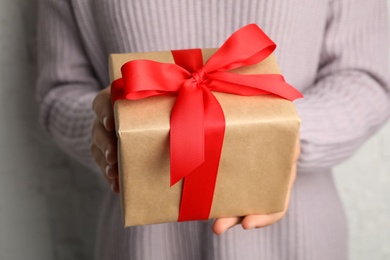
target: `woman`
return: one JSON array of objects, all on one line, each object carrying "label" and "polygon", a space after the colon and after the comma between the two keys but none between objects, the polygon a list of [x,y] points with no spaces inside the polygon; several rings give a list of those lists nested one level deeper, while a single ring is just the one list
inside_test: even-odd
[{"label": "woman", "polygon": [[154,51],[200,47],[218,47],[233,32],[247,23],[256,23],[279,45],[275,54],[287,82],[302,91],[306,98],[295,103],[302,122],[300,137],[301,149],[295,183],[292,188],[288,212],[270,216],[248,216],[241,221],[244,228],[259,228],[246,231],[237,225],[240,219],[233,218],[204,222],[169,223],[124,229],[121,222],[119,200],[114,193],[108,192],[104,204],[97,247],[96,259],[347,259],[347,234],[345,216],[332,177],[331,168],[354,153],[362,143],[378,129],[388,117],[390,113],[388,67],[388,46],[387,9],[385,0],[364,1],[332,0],[325,1],[295,0],[198,1],[184,0],[161,2],[149,0],[119,1],[95,0],[41,0],[39,4],[39,75],[37,93],[41,108],[41,121],[58,145],[70,155],[97,171],[93,158],[114,191],[118,191],[116,180],[117,176],[114,129],[108,94],[107,58],[109,53]]}]

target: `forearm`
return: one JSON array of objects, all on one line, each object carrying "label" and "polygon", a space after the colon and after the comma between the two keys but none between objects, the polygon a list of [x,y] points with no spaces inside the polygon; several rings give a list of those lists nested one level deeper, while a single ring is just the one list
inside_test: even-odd
[{"label": "forearm", "polygon": [[40,0],[38,4],[38,76],[36,90],[36,95],[40,108],[40,121],[45,129],[53,138],[60,148],[73,158],[93,169],[98,169],[93,162],[90,152],[92,122],[94,115],[92,108],[92,101],[101,87],[95,76],[91,63],[85,51],[72,11],[70,1]]},{"label": "forearm", "polygon": [[389,33],[386,1],[382,0],[367,1],[361,0],[352,1],[346,0],[332,0],[329,6],[329,15],[317,77],[314,83],[304,92],[305,98],[296,102],[298,112],[302,118],[301,136],[302,152],[298,165],[301,170],[331,167],[351,156],[364,141],[370,136],[386,121],[390,113],[390,89],[388,56],[389,58]]},{"label": "forearm", "polygon": [[322,168],[329,168],[341,162],[352,155],[362,144],[370,136],[375,133],[380,126],[384,123],[389,116],[390,108],[389,93],[382,88],[383,85],[377,82],[372,78],[359,72],[351,71],[346,71],[323,80],[314,88],[307,92],[304,99],[296,102],[298,112],[302,119],[301,136],[302,151],[298,166],[302,170],[308,170]]},{"label": "forearm", "polygon": [[62,87],[54,89],[47,94],[40,104],[40,121],[42,125],[60,148],[71,157],[93,170],[98,169],[92,158],[90,151],[91,141],[91,132],[92,122],[94,118],[94,114],[92,110],[92,102],[97,92],[87,90],[79,86],[72,86]]}]

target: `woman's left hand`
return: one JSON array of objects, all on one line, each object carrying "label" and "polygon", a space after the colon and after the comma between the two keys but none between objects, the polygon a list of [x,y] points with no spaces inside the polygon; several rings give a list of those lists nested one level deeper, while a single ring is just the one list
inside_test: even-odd
[{"label": "woman's left hand", "polygon": [[287,212],[290,198],[291,190],[296,177],[296,166],[300,153],[300,143],[298,137],[295,154],[294,163],[292,169],[291,176],[289,184],[287,196],[285,204],[285,209],[281,212],[272,214],[256,215],[248,215],[244,217],[237,217],[219,218],[215,220],[212,229],[216,235],[220,235],[230,228],[236,225],[241,223],[242,229],[247,229],[260,228],[272,225],[283,218]]}]

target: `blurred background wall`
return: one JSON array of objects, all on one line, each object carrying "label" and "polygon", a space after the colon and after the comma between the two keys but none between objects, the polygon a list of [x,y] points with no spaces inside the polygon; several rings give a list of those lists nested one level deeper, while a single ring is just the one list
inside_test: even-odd
[{"label": "blurred background wall", "polygon": [[69,161],[52,143],[48,137],[44,134],[37,121],[37,107],[35,103],[34,90],[36,71],[35,42],[36,0],[0,0],[0,260],[77,260],[92,259],[97,220],[102,191],[101,179],[94,174],[87,171],[80,166]]},{"label": "blurred background wall", "polygon": [[[92,259],[94,239],[103,183],[96,175],[85,170],[80,166],[69,161],[52,143],[42,131],[37,122],[37,109],[34,98],[34,85],[36,73],[35,40],[36,0],[0,0],[0,189],[0,260],[13,260],[25,259],[34,260],[75,260]],[[350,232],[350,252],[351,260],[369,260],[390,259],[390,181],[390,122],[382,130],[369,140],[353,158],[336,168],[335,175],[340,195],[344,203],[349,222]]]}]

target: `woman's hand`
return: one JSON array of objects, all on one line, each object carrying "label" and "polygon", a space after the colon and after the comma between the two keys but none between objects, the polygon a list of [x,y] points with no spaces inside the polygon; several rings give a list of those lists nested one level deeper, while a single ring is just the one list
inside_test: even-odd
[{"label": "woman's hand", "polygon": [[114,115],[110,98],[110,87],[100,91],[93,101],[93,109],[96,115],[92,128],[92,140],[91,151],[95,161],[104,175],[105,178],[110,185],[114,193],[119,193],[118,171],[117,160],[117,141],[115,131]]},{"label": "woman's hand", "polygon": [[250,215],[243,217],[238,217],[220,218],[216,219],[214,223],[212,228],[213,232],[217,235],[221,235],[228,229],[236,225],[241,223],[241,226],[245,229],[262,228],[273,224],[282,219],[285,215],[288,209],[289,202],[290,198],[291,190],[296,177],[296,164],[298,160],[300,153],[300,143],[298,137],[296,148],[293,168],[292,169],[285,206],[284,211],[278,213],[262,215]]}]

